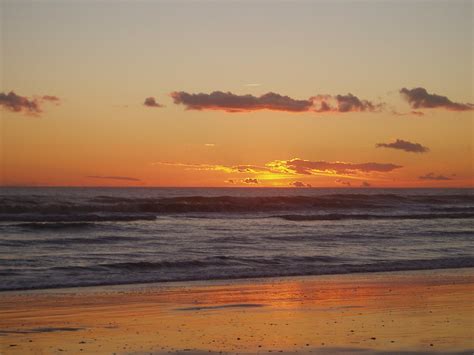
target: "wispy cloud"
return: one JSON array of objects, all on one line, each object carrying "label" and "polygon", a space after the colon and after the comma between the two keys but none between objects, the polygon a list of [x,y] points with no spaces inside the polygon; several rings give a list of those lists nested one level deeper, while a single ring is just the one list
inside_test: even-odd
[{"label": "wispy cloud", "polygon": [[416,111],[414,110],[407,112],[399,112],[395,110],[392,110],[392,114],[398,116],[416,116],[420,117],[425,115],[424,112],[420,111]]},{"label": "wispy cloud", "polygon": [[297,188],[311,188],[312,186],[313,185],[309,184],[299,181],[294,181],[288,184],[291,186]]},{"label": "wispy cloud", "polygon": [[59,105],[60,101],[60,98],[56,96],[50,95],[45,95],[37,97],[30,98],[25,96],[21,96],[12,91],[11,90],[8,94],[4,93],[0,93],[0,106],[9,111],[14,112],[23,113],[29,115],[38,116],[43,112],[42,107],[43,102],[53,102]]},{"label": "wispy cloud", "polygon": [[440,174],[441,175],[436,175],[435,173],[431,172],[419,177],[419,179],[424,180],[428,180],[443,181],[452,180],[452,178],[450,178]]},{"label": "wispy cloud", "polygon": [[354,183],[348,180],[347,180],[338,179],[334,181],[337,183],[348,187],[355,187],[368,188],[372,186],[371,184],[366,181],[362,181],[359,185],[355,186],[352,184]]},{"label": "wispy cloud", "polygon": [[474,110],[474,104],[468,103],[460,103],[454,102],[449,99],[445,96],[434,94],[428,93],[426,89],[421,87],[411,89],[403,88],[400,91],[400,93],[404,99],[408,102],[413,109],[424,109],[442,108],[447,110],[456,111],[467,111]]},{"label": "wispy cloud", "polygon": [[58,103],[61,101],[59,97],[52,95],[44,95],[43,97],[42,95],[42,100],[49,101],[53,102]]},{"label": "wispy cloud", "polygon": [[418,143],[414,143],[400,139],[396,139],[396,141],[389,143],[378,143],[376,144],[376,148],[388,148],[406,151],[407,152],[420,153],[424,153],[429,152],[429,148],[422,145]]},{"label": "wispy cloud", "polygon": [[371,178],[370,174],[382,174],[391,172],[402,167],[402,166],[389,163],[377,163],[373,162],[365,163],[336,162],[318,161],[312,161],[296,158],[289,160],[278,160],[267,162],[264,166],[247,164],[239,165],[199,164],[190,164],[174,162],[157,162],[152,165],[167,165],[176,167],[180,167],[191,170],[212,171],[217,171],[232,174],[250,174],[262,180],[288,179],[300,175],[326,176],[341,177],[352,179]]},{"label": "wispy cloud", "polygon": [[95,179],[114,180],[130,181],[134,181],[136,182],[141,181],[140,179],[131,177],[119,176],[104,176],[96,175],[93,175],[89,176],[85,176],[88,178]]},{"label": "wispy cloud", "polygon": [[245,184],[259,184],[259,180],[254,178],[247,178],[240,181],[244,183]]},{"label": "wispy cloud", "polygon": [[296,158],[294,159],[285,161],[279,160],[269,163],[266,165],[277,170],[292,172],[297,174],[310,175],[316,175],[320,173],[351,175],[357,173],[373,173],[371,172],[385,173],[390,172],[396,169],[402,168],[402,166],[389,163],[378,163],[374,162],[362,163],[338,162],[316,161],[305,160]]},{"label": "wispy cloud", "polygon": [[163,107],[162,105],[158,103],[154,97],[149,97],[147,98],[146,98],[143,104],[148,107],[159,108]]},{"label": "wispy cloud", "polygon": [[336,183],[350,187],[352,186],[351,182],[346,180],[336,179],[338,180],[335,180]]},{"label": "wispy cloud", "polygon": [[182,167],[191,170],[214,171],[220,171],[228,173],[248,173],[255,174],[272,172],[273,170],[269,168],[264,166],[250,165],[231,165],[209,164],[191,164],[176,162],[156,162],[151,165],[167,165],[171,166]]}]

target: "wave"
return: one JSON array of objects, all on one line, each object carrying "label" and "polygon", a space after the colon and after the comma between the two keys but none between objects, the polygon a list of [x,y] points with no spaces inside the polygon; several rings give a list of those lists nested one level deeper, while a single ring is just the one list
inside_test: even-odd
[{"label": "wave", "polygon": [[145,271],[165,269],[175,268],[190,269],[197,267],[222,266],[228,266],[232,263],[228,260],[232,259],[224,256],[219,257],[209,257],[201,260],[197,259],[193,260],[168,260],[153,262],[142,261],[130,262],[106,263],[88,266],[61,266],[52,268],[53,270],[78,271],[97,271],[106,269],[111,270],[134,271]]},{"label": "wave", "polygon": [[[379,260],[367,263],[351,263],[341,257],[331,256],[281,256],[269,258],[246,258],[218,256],[201,259],[148,262],[141,261],[99,264],[88,266],[74,266],[54,267],[55,270],[79,271],[80,270],[97,271],[101,269],[129,271],[147,271],[169,269],[187,269],[218,267],[220,272],[227,270],[221,267],[227,267],[229,272],[234,272],[239,269],[230,268],[234,266],[242,266],[259,267],[249,269],[253,275],[256,271],[259,276],[282,276],[288,271],[295,275],[339,273],[411,270],[451,267],[474,267],[474,257],[464,257],[391,261]],[[244,277],[246,273],[239,273],[239,277]],[[263,268],[263,266],[270,266],[270,268]]]},{"label": "wave", "polygon": [[[56,267],[51,269],[64,272],[61,278],[47,278],[33,282],[20,284],[15,281],[8,282],[0,285],[0,291],[94,286],[163,282],[201,281],[271,277],[302,276],[384,272],[465,268],[474,268],[474,257],[467,257],[387,261],[383,260],[364,263],[335,263],[331,264],[312,261],[312,257],[306,257],[302,260],[295,259],[292,263],[283,262],[276,260],[267,264],[269,267],[230,268],[224,261],[208,260],[149,262],[138,262],[103,264],[88,267],[84,266]],[[81,278],[69,278],[70,272],[76,275],[83,274]],[[191,270],[193,272],[180,272],[180,269]]]},{"label": "wave", "polygon": [[0,214],[0,222],[33,222],[31,223],[24,223],[18,224],[15,226],[33,229],[59,229],[84,228],[94,226],[94,223],[87,223],[90,222],[127,222],[136,221],[155,220],[157,215],[149,214],[133,214],[127,215],[119,213],[115,214],[111,213],[103,214],[50,214],[41,213],[37,214],[31,213],[21,213],[19,214]]},{"label": "wave", "polygon": [[[0,198],[0,221],[20,215],[59,215],[68,220],[79,214],[88,220],[103,220],[100,214],[114,214],[137,214],[142,218],[152,218],[143,214],[185,213],[194,212],[260,212],[290,210],[355,209],[368,208],[385,208],[422,206],[434,208],[460,208],[455,205],[463,204],[462,208],[467,208],[466,212],[471,212],[474,207],[474,195],[470,194],[458,195],[442,195],[438,194],[426,195],[376,194],[330,194],[318,196],[260,196],[256,197],[226,196],[209,197],[205,196],[195,196],[164,198],[128,198],[108,196],[99,196],[81,201],[62,199],[52,200],[45,197],[6,197]],[[116,216],[118,220],[138,217]]]},{"label": "wave", "polygon": [[0,246],[9,246],[13,247],[22,246],[47,245],[58,245],[62,246],[74,244],[82,244],[91,245],[106,244],[136,241],[136,238],[130,237],[123,237],[106,236],[102,237],[95,237],[91,238],[83,237],[58,238],[44,239],[31,239],[9,240],[0,240]]},{"label": "wave", "polygon": [[280,255],[280,256],[269,258],[262,257],[258,258],[235,257],[225,256],[215,256],[198,259],[176,260],[165,260],[153,262],[145,261],[108,263],[85,266],[68,266],[54,267],[53,270],[82,270],[95,271],[107,269],[112,270],[135,271],[145,271],[167,269],[177,269],[192,270],[198,267],[222,267],[245,266],[256,266],[261,267],[267,265],[285,265],[295,263],[301,264],[310,263],[334,263],[341,262],[343,259],[331,256],[290,256]]},{"label": "wave", "polygon": [[95,223],[85,222],[73,222],[69,223],[63,222],[33,222],[29,223],[22,223],[11,225],[9,226],[20,227],[18,228],[37,230],[55,230],[74,229],[72,230],[81,229],[95,227],[96,225]]},{"label": "wave", "polygon": [[469,206],[471,207],[451,207],[435,208],[430,209],[434,212],[474,212],[474,206]]},{"label": "wave", "polygon": [[440,213],[436,214],[424,213],[426,214],[394,215],[366,214],[336,214],[314,215],[278,215],[273,217],[291,221],[324,221],[347,220],[416,220],[449,219],[467,219],[474,218],[474,213]]}]

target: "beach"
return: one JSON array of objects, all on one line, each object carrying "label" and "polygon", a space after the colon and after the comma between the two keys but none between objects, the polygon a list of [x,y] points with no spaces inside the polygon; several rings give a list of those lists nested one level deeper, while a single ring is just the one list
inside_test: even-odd
[{"label": "beach", "polygon": [[275,352],[292,354],[297,353],[473,353],[474,308],[472,297],[474,293],[473,220],[474,196],[470,189],[366,189],[362,190],[302,189],[141,188],[14,188],[2,190],[0,200],[0,354],[178,354],[214,353],[247,354]]},{"label": "beach", "polygon": [[103,354],[112,355],[294,354],[393,355],[474,353],[474,135],[473,46],[474,0],[379,1],[375,0],[242,0],[238,1],[180,0],[0,0],[0,79],[0,355]]},{"label": "beach", "polygon": [[367,353],[404,352],[473,353],[474,307],[472,299],[474,288],[474,268],[294,277],[159,283],[113,286],[69,288],[42,290],[0,292],[0,350],[1,354],[100,353],[108,354],[215,353]]}]

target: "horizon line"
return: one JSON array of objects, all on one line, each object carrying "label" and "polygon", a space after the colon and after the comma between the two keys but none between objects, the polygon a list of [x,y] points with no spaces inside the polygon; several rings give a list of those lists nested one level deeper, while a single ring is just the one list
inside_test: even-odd
[{"label": "horizon line", "polygon": [[180,189],[211,189],[209,188],[218,189],[296,189],[301,190],[324,189],[474,189],[474,186],[461,186],[457,187],[449,186],[436,186],[432,187],[428,186],[420,187],[409,186],[405,187],[397,186],[389,186],[385,187],[379,186],[337,186],[305,187],[283,186],[144,186],[116,185],[112,186],[102,185],[98,186],[82,185],[0,185],[0,188],[157,188]]}]

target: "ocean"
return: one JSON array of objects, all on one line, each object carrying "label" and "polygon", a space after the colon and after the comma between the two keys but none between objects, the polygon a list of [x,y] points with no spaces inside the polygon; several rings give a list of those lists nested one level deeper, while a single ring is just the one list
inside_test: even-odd
[{"label": "ocean", "polygon": [[474,189],[377,189],[215,188],[59,188],[0,188],[0,291],[157,282],[226,279],[299,275],[314,275],[474,267]]}]

